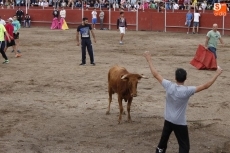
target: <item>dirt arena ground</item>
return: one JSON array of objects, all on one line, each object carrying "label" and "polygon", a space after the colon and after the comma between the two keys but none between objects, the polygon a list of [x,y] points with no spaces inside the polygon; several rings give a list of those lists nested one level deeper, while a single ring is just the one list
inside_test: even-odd
[{"label": "dirt arena ground", "polygon": [[[204,34],[189,35],[182,33],[141,32],[129,31],[125,36],[124,45],[118,45],[119,33],[116,31],[95,31],[97,43],[93,44],[95,55],[96,66],[89,66],[89,58],[87,54],[87,66],[78,66],[81,62],[81,50],[76,45],[75,29],[64,31],[52,31],[46,28],[21,29],[20,35],[22,58],[14,58],[11,48],[6,52],[11,63],[0,66],[0,146],[0,153],[153,153],[161,135],[164,119],[165,93],[162,86],[152,77],[146,61],[142,55],[144,51],[148,50],[152,52],[154,64],[164,78],[174,81],[174,72],[176,68],[181,67],[185,68],[189,74],[185,85],[200,85],[213,76],[216,71],[197,70],[189,64],[194,55],[199,43],[204,44],[205,38]],[[187,116],[191,147],[191,153],[230,153],[230,122],[229,118],[230,106],[229,102],[230,72],[230,36],[223,36],[226,47],[218,47],[218,63],[224,70],[212,87],[191,97],[187,112]],[[118,124],[118,108],[117,95],[113,96],[110,115],[106,115],[108,104],[107,81],[107,75],[109,68],[116,64],[126,67],[128,71],[143,74],[150,79],[142,79],[138,85],[138,97],[134,98],[131,108],[132,123],[126,122],[127,116],[123,115],[122,124]],[[168,144],[168,153],[178,153],[178,145],[173,133]],[[126,102],[123,103],[126,111]]]}]

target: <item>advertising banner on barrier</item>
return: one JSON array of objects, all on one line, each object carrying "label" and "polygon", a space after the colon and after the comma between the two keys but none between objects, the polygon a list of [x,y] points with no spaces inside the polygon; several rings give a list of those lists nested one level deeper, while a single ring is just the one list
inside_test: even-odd
[{"label": "advertising banner on barrier", "polygon": [[224,3],[214,3],[214,15],[217,16],[226,16],[227,12],[227,5]]}]

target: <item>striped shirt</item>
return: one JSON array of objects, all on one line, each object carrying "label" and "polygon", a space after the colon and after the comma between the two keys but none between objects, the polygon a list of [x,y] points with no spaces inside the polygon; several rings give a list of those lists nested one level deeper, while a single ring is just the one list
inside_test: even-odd
[{"label": "striped shirt", "polygon": [[186,110],[189,98],[195,93],[196,89],[196,87],[194,86],[189,86],[179,85],[163,78],[162,85],[166,91],[166,101],[165,116],[165,120],[166,120],[174,124],[181,125],[187,125],[186,118]]}]

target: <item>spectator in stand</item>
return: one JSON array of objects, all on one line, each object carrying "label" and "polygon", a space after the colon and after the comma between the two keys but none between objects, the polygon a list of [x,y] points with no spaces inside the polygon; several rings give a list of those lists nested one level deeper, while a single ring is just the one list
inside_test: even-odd
[{"label": "spectator in stand", "polygon": [[207,1],[203,1],[201,4],[201,7],[204,11],[206,9],[207,5]]},{"label": "spectator in stand", "polygon": [[25,15],[24,22],[24,27],[26,27],[30,28],[31,20],[31,18],[29,14],[28,13]]},{"label": "spectator in stand", "polygon": [[149,7],[151,9],[157,9],[157,7],[155,3],[151,1]]},{"label": "spectator in stand", "polygon": [[189,10],[190,9],[191,1],[189,0],[184,0],[184,3],[185,9]]},{"label": "spectator in stand", "polygon": [[17,12],[16,10],[17,19],[21,25],[22,22],[22,18],[23,20],[24,13],[19,6]]},{"label": "spectator in stand", "polygon": [[189,9],[188,12],[186,15],[186,24],[188,27],[187,35],[188,33],[189,35],[189,32],[192,20],[193,20],[193,15]]},{"label": "spectator in stand", "polygon": [[97,22],[97,15],[96,8],[94,8],[94,9],[91,14],[92,14],[92,26],[94,27],[91,27],[95,30],[96,30],[95,25]]},{"label": "spectator in stand", "polygon": [[179,9],[182,10],[186,9],[185,8],[184,4],[184,0],[178,0]]},{"label": "spectator in stand", "polygon": [[94,1],[92,0],[90,2],[90,7],[94,7]]},{"label": "spectator in stand", "polygon": [[1,19],[1,15],[0,18],[0,24],[5,25],[6,24],[5,20]]},{"label": "spectator in stand", "polygon": [[199,31],[199,20],[200,14],[197,9],[196,12],[194,14],[193,29],[193,34],[195,34],[195,26],[197,29],[197,34]]},{"label": "spectator in stand", "polygon": [[94,4],[94,8],[99,8],[100,6],[100,5],[97,0]]},{"label": "spectator in stand", "polygon": [[166,4],[165,6],[166,10],[169,10],[170,8],[170,4],[169,0],[165,0]]},{"label": "spectator in stand", "polygon": [[74,0],[68,0],[68,2],[67,7],[74,6]]},{"label": "spectator in stand", "polygon": [[178,10],[179,9],[179,5],[175,2],[173,2],[173,8],[174,10]]}]

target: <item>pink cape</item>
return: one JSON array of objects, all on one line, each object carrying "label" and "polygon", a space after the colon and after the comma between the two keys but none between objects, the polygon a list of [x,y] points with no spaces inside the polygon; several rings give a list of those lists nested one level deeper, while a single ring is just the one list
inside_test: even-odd
[{"label": "pink cape", "polygon": [[60,29],[60,24],[57,17],[53,18],[53,20],[51,26],[51,30],[56,29]]}]

